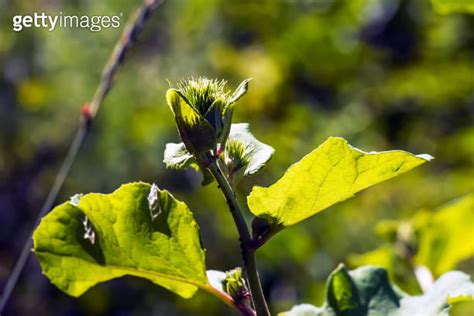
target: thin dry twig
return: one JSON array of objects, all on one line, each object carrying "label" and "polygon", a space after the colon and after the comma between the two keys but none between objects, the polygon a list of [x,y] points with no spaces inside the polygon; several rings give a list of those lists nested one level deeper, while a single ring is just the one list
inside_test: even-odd
[{"label": "thin dry twig", "polygon": [[[46,215],[51,209],[61,189],[78,154],[80,149],[86,138],[89,132],[91,124],[112,86],[114,77],[119,67],[123,64],[126,53],[136,41],[143,28],[145,23],[155,8],[162,4],[165,0],[145,0],[142,6],[137,9],[126,25],[120,39],[117,43],[103,70],[100,83],[91,101],[82,106],[79,126],[69,148],[66,156],[62,164],[40,212],[37,217],[32,231],[37,227],[42,217]],[[5,287],[0,302],[0,316],[3,311],[17,283],[18,279],[28,260],[33,244],[31,237],[31,233],[25,244]]]}]

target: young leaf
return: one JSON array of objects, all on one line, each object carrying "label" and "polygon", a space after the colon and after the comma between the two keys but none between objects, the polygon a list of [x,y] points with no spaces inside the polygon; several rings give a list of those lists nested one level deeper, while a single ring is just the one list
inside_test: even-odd
[{"label": "young leaf", "polygon": [[203,176],[202,185],[204,186],[213,183],[214,179],[208,170],[201,165],[192,154],[189,153],[184,143],[167,143],[165,149],[163,162],[164,162],[167,168],[181,170],[191,167],[198,172],[200,170]]},{"label": "young leaf", "polygon": [[248,87],[249,82],[253,79],[249,78],[243,81],[234,92],[230,98],[227,103],[228,105],[232,104],[236,102],[243,96],[247,93]]},{"label": "young leaf", "polygon": [[188,167],[193,167],[196,169],[198,169],[194,156],[188,152],[184,143],[167,143],[164,153],[164,157],[163,161],[167,168],[180,170],[185,169]]},{"label": "young leaf", "polygon": [[233,113],[235,105],[236,104],[229,104],[224,108],[222,120],[223,120],[223,128],[222,133],[220,139],[221,139],[220,148],[224,149],[230,133],[232,122]]},{"label": "young leaf", "polygon": [[390,284],[387,273],[384,269],[372,266],[366,266],[350,271],[341,264],[330,276],[326,285],[326,302],[320,307],[316,307],[309,304],[304,304],[293,307],[290,311],[278,314],[282,316],[368,316],[373,315],[396,316],[412,316],[416,315],[431,316],[449,316],[449,305],[464,300],[474,299],[474,285],[470,280],[469,276],[459,271],[448,272],[435,282],[431,290],[420,296],[409,296],[401,292],[397,287]]},{"label": "young leaf", "polygon": [[291,166],[279,180],[269,187],[254,187],[248,198],[248,204],[251,211],[254,215],[268,219],[275,226],[290,226],[318,213],[336,203],[346,200],[361,190],[401,174],[422,164],[433,158],[428,155],[415,155],[402,151],[371,152],[366,153],[349,145],[347,141],[341,138],[332,137],[297,163]]},{"label": "young leaf", "polygon": [[433,7],[436,12],[440,14],[459,13],[474,13],[474,0],[431,0]]},{"label": "young leaf", "polygon": [[34,249],[44,273],[58,288],[72,296],[79,296],[96,284],[126,275],[130,275],[144,278],[186,298],[191,297],[199,287],[207,288],[208,284],[205,268],[205,255],[200,243],[198,226],[186,204],[177,200],[169,193],[144,183],[133,183],[122,186],[112,194],[99,194],[93,193],[82,196],[77,205],[67,202],[58,206],[42,220],[33,237]]}]

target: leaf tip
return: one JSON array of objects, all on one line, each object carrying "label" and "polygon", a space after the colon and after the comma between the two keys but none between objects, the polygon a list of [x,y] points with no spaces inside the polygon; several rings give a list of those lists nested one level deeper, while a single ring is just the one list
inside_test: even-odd
[{"label": "leaf tip", "polygon": [[70,201],[69,201],[71,205],[77,207],[79,204],[80,200],[83,196],[83,194],[81,193],[77,193],[79,194],[74,194],[74,195],[70,197]]},{"label": "leaf tip", "polygon": [[425,160],[429,162],[430,161],[436,158],[434,158],[434,157],[428,154],[421,154],[417,155],[417,157]]}]

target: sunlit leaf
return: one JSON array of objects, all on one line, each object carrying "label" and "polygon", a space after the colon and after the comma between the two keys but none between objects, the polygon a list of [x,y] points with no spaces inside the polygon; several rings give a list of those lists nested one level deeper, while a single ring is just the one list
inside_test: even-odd
[{"label": "sunlit leaf", "polygon": [[123,186],[111,194],[88,194],[81,197],[77,206],[70,202],[59,205],[48,215],[44,217],[34,234],[34,249],[44,273],[58,288],[73,296],[79,296],[96,284],[126,275],[141,277],[161,286],[186,298],[191,297],[199,287],[205,287],[208,283],[205,268],[205,255],[200,243],[198,226],[186,204],[177,200],[169,193],[144,183],[132,183]]},{"label": "sunlit leaf", "polygon": [[341,138],[331,137],[323,144],[288,169],[284,175],[274,184],[266,188],[262,187],[254,187],[248,198],[249,208],[254,215],[266,218],[274,225],[287,226],[295,224],[318,213],[334,204],[354,196],[357,192],[410,170],[432,159],[430,155],[414,155],[405,151],[364,152],[349,145],[347,141]]}]

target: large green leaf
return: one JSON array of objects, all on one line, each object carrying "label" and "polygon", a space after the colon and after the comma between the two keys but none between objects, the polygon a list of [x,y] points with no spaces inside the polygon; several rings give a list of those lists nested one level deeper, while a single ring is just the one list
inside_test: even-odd
[{"label": "large green leaf", "polygon": [[433,7],[435,11],[441,14],[456,13],[474,13],[474,0],[431,0]]},{"label": "large green leaf", "polygon": [[95,284],[126,275],[138,276],[149,280],[187,298],[192,296],[199,287],[208,287],[205,266],[205,255],[200,243],[199,229],[187,205],[177,200],[169,192],[159,190],[156,186],[143,183],[133,183],[122,186],[112,194],[99,194],[93,193],[78,197],[58,206],[42,220],[34,235],[34,249],[44,273],[55,285],[65,292],[73,296],[79,296]]},{"label": "large green leaf", "polygon": [[464,300],[474,299],[474,285],[470,280],[469,276],[459,271],[455,271],[447,273],[434,283],[432,288],[423,295],[417,296],[409,296],[401,292],[397,287],[390,284],[386,270],[372,266],[366,266],[350,271],[341,264],[330,276],[326,285],[326,302],[320,307],[316,307],[310,304],[304,304],[293,307],[290,311],[279,314],[281,316],[413,316],[417,315],[430,316],[440,316],[449,315],[450,304]]},{"label": "large green leaf", "polygon": [[422,164],[433,158],[428,155],[415,155],[402,151],[371,152],[366,153],[349,145],[347,141],[341,138],[332,137],[297,163],[291,166],[282,177],[274,184],[267,188],[261,187],[254,187],[248,198],[248,204],[251,211],[254,215],[265,218],[275,226],[287,226],[295,224],[318,213],[334,204],[352,197],[356,193],[371,186],[401,174]]}]

